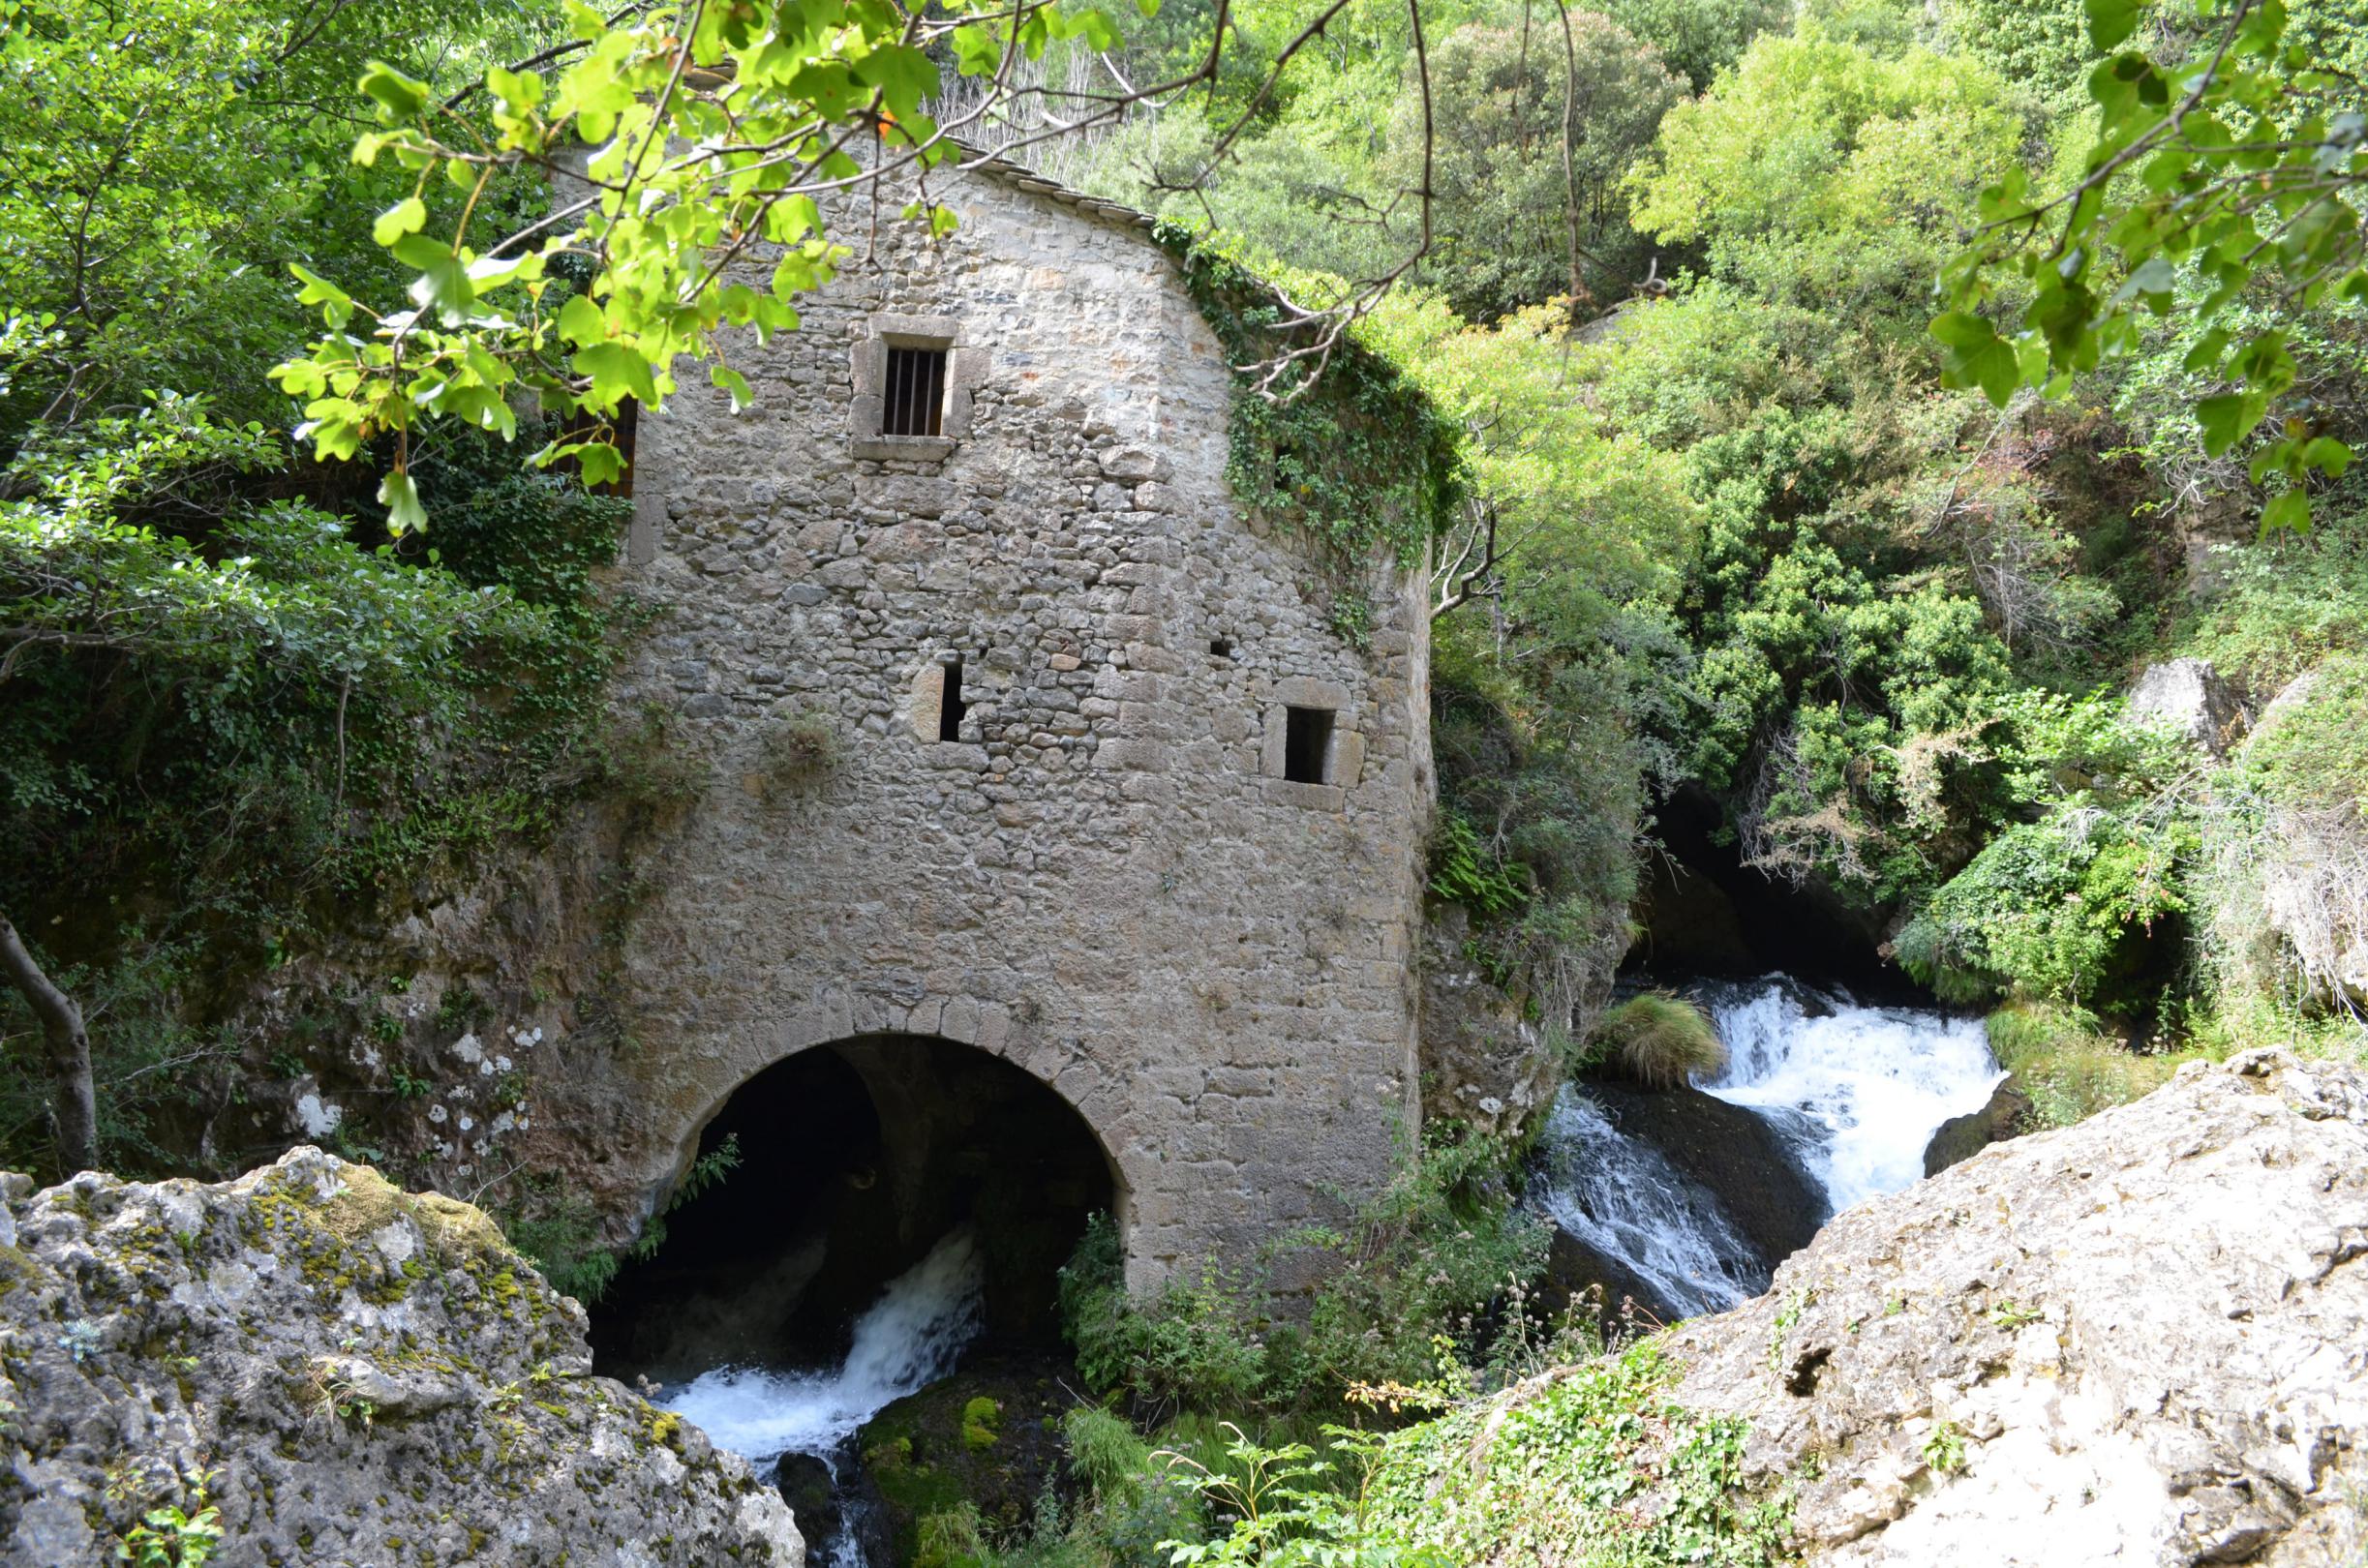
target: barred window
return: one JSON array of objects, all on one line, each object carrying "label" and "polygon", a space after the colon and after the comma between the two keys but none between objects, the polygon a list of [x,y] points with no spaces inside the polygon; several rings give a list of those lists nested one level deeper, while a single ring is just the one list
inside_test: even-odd
[{"label": "barred window", "polygon": [[942,432],[948,352],[942,348],[892,347],[888,348],[881,434],[892,437],[940,437]]}]

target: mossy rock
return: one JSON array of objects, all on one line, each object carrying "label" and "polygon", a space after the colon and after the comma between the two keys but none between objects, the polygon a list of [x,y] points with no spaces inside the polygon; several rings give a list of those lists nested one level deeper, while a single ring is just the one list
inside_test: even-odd
[{"label": "mossy rock", "polygon": [[1073,1365],[1059,1353],[1001,1352],[975,1356],[956,1373],[885,1407],[858,1435],[856,1447],[883,1506],[896,1561],[913,1561],[921,1519],[972,1506],[988,1537],[1008,1537],[1024,1530],[1047,1485],[1069,1490],[1059,1431],[1060,1417],[1073,1402],[1062,1383],[1077,1383]]}]

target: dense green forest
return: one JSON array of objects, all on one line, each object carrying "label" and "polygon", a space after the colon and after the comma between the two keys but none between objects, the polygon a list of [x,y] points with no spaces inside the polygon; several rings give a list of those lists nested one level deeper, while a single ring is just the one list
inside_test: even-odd
[{"label": "dense green forest", "polygon": [[[303,1041],[267,1037],[241,1005],[291,957],[332,946],[438,881],[544,840],[575,802],[663,792],[658,720],[613,709],[604,674],[637,622],[600,583],[624,506],[585,487],[614,473],[617,411],[681,374],[747,387],[712,350],[770,330],[841,256],[799,180],[839,178],[850,120],[936,159],[939,122],[1077,187],[1152,212],[1192,251],[1265,276],[1307,312],[1273,325],[1281,354],[1343,331],[1443,417],[1463,476],[1432,537],[1382,541],[1353,531],[1371,508],[1330,469],[1307,478],[1337,535],[1442,567],[1434,625],[1435,893],[1471,912],[1473,955],[1578,1055],[1624,952],[1660,809],[1705,812],[1739,861],[1812,899],[1953,1005],[1984,1010],[2040,1122],[2058,1126],[2253,1042],[2360,1056],[2368,997],[2368,22],[2341,0],[1192,0],[1105,17],[1077,8],[488,8],[435,0],[0,0],[0,1164],[218,1174],[276,1150],[211,1132]],[[941,1520],[930,1562],[1151,1561],[1155,1543],[1194,1537],[1203,1505],[1146,1479],[1140,1426],[1207,1465],[1209,1505],[1243,1522],[1177,1561],[1419,1563],[1513,1527],[1496,1496],[1438,1502],[1427,1470],[1461,1416],[1389,1441],[1319,1436],[1323,1422],[1452,1409],[1589,1343],[1593,1324],[1542,1322],[1524,1294],[1543,1249],[1505,1198],[1510,1150],[1442,1130],[1355,1241],[1368,1264],[1272,1324],[1251,1279],[1218,1274],[1130,1304],[1106,1233],[1064,1278],[1079,1370],[1114,1408],[1081,1407],[1068,1440],[1087,1501],[991,1545]],[[1602,1560],[1761,1562],[1778,1527],[1724,1490],[1738,1434],[1686,1436],[1685,1505]],[[2208,660],[2221,694],[2198,736],[2131,719],[2127,694],[2149,666]],[[1555,1395],[1592,1421],[1649,1406],[1664,1372],[1647,1344],[1592,1365]],[[655,218],[555,209],[542,161],[588,140]],[[1540,1492],[1610,1517],[1620,1457],[1538,1440]],[[748,94],[730,124],[670,94],[728,57]],[[711,252],[778,246],[774,293],[713,286]],[[1249,367],[1246,400],[1325,374],[1322,354]],[[324,998],[295,1022],[322,1037],[372,1026],[360,1001]],[[86,1049],[94,1131],[57,1087]],[[670,136],[727,148],[713,166],[666,158]]]}]

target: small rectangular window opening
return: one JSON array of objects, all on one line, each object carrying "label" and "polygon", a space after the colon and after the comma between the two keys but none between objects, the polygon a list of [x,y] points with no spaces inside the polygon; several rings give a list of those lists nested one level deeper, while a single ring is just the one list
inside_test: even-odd
[{"label": "small rectangular window opening", "polygon": [[894,437],[939,437],[942,433],[942,417],[948,350],[892,347],[888,349],[882,435]]},{"label": "small rectangular window opening", "polygon": [[1330,709],[1288,707],[1285,745],[1285,778],[1291,782],[1320,784],[1327,782],[1335,715]]},{"label": "small rectangular window opening", "polygon": [[962,662],[958,656],[944,665],[938,738],[941,741],[954,741],[959,739],[959,726],[967,707],[961,696]]}]

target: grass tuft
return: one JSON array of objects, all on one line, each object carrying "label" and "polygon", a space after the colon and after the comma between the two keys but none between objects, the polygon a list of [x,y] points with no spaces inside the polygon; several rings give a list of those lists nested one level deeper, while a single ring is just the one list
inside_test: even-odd
[{"label": "grass tuft", "polygon": [[1598,1029],[1609,1047],[1608,1062],[1626,1076],[1656,1090],[1678,1087],[1693,1079],[1715,1077],[1724,1070],[1728,1055],[1710,1019],[1696,1004],[1667,992],[1650,992],[1634,997],[1606,1013]]}]

